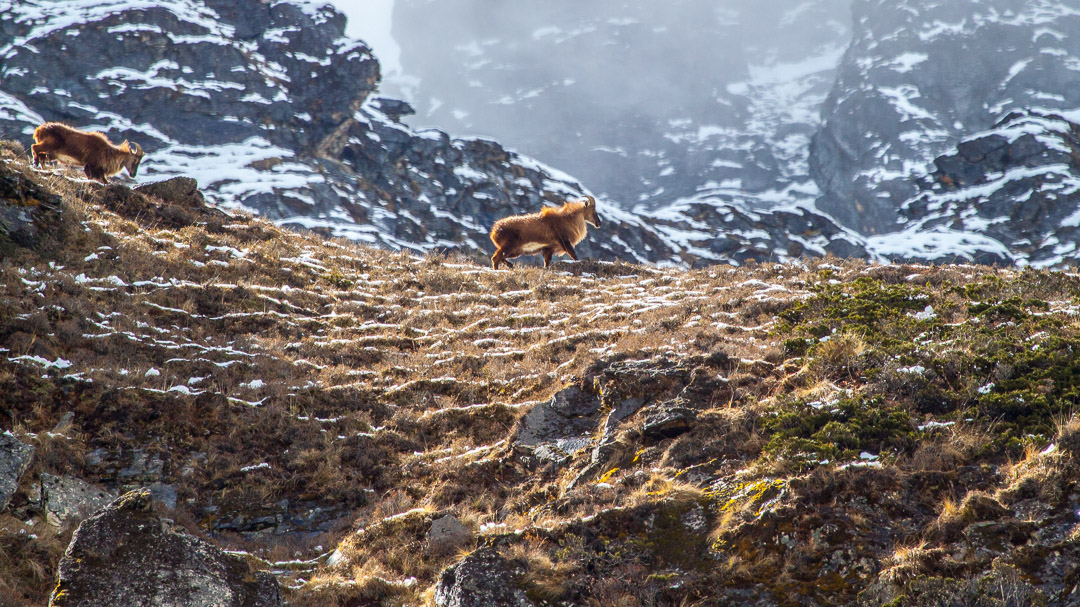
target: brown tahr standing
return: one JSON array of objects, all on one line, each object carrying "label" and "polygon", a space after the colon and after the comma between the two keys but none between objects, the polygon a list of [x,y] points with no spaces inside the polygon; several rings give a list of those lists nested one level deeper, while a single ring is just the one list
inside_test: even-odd
[{"label": "brown tahr standing", "polygon": [[71,164],[82,165],[87,178],[106,183],[108,177],[120,173],[125,167],[131,176],[135,178],[144,153],[139,145],[125,141],[118,145],[112,144],[104,134],[94,131],[82,131],[57,122],[48,122],[38,127],[33,134],[35,142],[31,147],[35,166],[42,166],[45,161],[59,160]]},{"label": "brown tahr standing", "polygon": [[497,270],[502,263],[513,269],[509,260],[523,255],[541,253],[546,269],[553,255],[564,254],[578,260],[573,247],[585,238],[587,231],[586,222],[599,229],[601,223],[596,211],[596,199],[587,195],[584,201],[567,201],[559,208],[548,207],[537,213],[507,217],[496,222],[490,234],[491,239],[497,248],[491,259],[493,268]]}]

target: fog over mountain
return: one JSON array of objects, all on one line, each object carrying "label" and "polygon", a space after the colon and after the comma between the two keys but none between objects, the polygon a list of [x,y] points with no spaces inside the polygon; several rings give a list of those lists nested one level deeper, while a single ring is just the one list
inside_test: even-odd
[{"label": "fog over mountain", "polygon": [[576,175],[590,188],[627,206],[642,204],[652,209],[705,190],[721,191],[757,207],[813,197],[818,193],[808,178],[807,157],[810,139],[819,125],[819,109],[835,80],[835,70],[851,38],[849,0],[781,0],[763,4],[724,0],[680,0],[663,3],[634,3],[610,0],[585,3],[562,0],[524,5],[463,0],[396,0],[392,31],[401,48],[403,69],[412,82],[406,92],[419,111],[413,123],[436,124],[452,133],[487,135]]},{"label": "fog over mountain", "polygon": [[[777,0],[767,3],[685,0],[658,5],[611,1],[580,3],[560,0],[512,6],[478,0],[396,0],[392,33],[401,46],[407,94],[418,110],[414,124],[438,124],[450,132],[487,135],[574,175],[615,204],[653,218],[663,232],[696,257],[724,259],[725,239],[763,235],[759,248],[772,250],[776,257],[827,252],[885,258],[956,260],[1055,265],[1076,257],[1077,243],[1071,232],[1080,197],[1072,179],[1077,162],[1061,164],[1059,156],[1071,152],[1053,115],[1075,122],[1080,116],[1080,6],[1060,0],[960,0],[944,3],[921,0]],[[773,224],[799,245],[779,253]],[[734,232],[726,220],[739,212],[753,218]],[[784,210],[798,214],[801,228],[776,218]],[[979,179],[954,181],[958,163]],[[939,210],[967,208],[945,223]],[[1036,118],[1018,121],[1012,113],[1031,111]]]}]

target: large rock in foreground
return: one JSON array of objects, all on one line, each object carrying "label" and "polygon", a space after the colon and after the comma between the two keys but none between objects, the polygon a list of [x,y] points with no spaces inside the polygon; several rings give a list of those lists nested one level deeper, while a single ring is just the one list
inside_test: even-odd
[{"label": "large rock in foreground", "polygon": [[483,548],[468,555],[461,561],[443,571],[435,587],[434,602],[439,607],[530,607],[534,605],[520,588],[516,587],[515,582],[520,576],[520,572],[516,571],[512,562],[502,557],[492,548]]},{"label": "large rock in foreground", "polygon": [[50,600],[50,607],[100,606],[129,607],[279,607],[283,602],[276,580],[268,573],[254,571],[240,558],[226,554],[217,548],[160,519],[151,509],[152,497],[147,489],[127,493],[79,526],[59,566],[59,582]]}]

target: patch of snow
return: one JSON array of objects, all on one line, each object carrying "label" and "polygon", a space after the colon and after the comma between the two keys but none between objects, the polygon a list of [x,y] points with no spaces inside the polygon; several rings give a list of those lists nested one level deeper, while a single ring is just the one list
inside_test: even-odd
[{"label": "patch of snow", "polygon": [[8,358],[9,362],[30,362],[41,366],[45,368],[67,369],[73,366],[71,362],[62,358],[57,358],[54,362],[43,357],[35,355],[24,355],[12,358]]},{"label": "patch of snow", "polygon": [[931,305],[927,305],[923,311],[913,314],[914,318],[921,321],[930,320],[938,317]]}]

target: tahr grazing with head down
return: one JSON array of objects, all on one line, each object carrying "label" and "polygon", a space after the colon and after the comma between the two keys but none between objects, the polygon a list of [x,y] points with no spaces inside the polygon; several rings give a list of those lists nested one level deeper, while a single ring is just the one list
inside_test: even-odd
[{"label": "tahr grazing with head down", "polygon": [[35,142],[31,147],[35,166],[41,167],[47,161],[58,160],[71,164],[82,165],[87,178],[108,184],[108,177],[118,174],[125,168],[131,176],[135,177],[144,154],[142,148],[137,144],[125,141],[118,145],[112,144],[104,134],[94,131],[84,131],[56,122],[48,122],[38,127],[33,134]]}]

